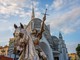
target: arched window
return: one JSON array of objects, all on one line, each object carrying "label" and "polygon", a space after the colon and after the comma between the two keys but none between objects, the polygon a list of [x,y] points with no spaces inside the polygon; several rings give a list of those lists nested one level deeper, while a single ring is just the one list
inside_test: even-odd
[{"label": "arched window", "polygon": [[31,28],[33,31],[34,27],[34,23],[35,22],[31,21]]}]

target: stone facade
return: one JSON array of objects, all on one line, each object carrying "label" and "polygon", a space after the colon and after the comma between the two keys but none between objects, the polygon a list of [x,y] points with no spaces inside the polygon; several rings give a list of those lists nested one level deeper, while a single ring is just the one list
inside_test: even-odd
[{"label": "stone facade", "polygon": [[8,46],[7,45],[3,47],[1,45],[0,48],[0,55],[2,55],[7,56],[8,54]]},{"label": "stone facade", "polygon": [[[65,43],[63,39],[63,38],[61,33],[59,33],[59,37],[58,38],[56,36],[51,36],[51,34],[50,34],[50,29],[49,29],[50,27],[45,24],[45,28],[44,29],[45,29],[44,33],[43,33],[43,36],[40,42],[40,46],[43,50],[47,56],[47,58],[48,60],[68,60],[68,52],[67,52],[66,44]],[[38,18],[35,18],[29,22],[29,24],[25,27],[27,31],[31,33],[33,29],[37,29],[38,30],[38,33],[40,31],[41,23],[42,23],[42,20]],[[45,46],[45,45],[47,45]],[[46,46],[48,46],[46,47]]]}]

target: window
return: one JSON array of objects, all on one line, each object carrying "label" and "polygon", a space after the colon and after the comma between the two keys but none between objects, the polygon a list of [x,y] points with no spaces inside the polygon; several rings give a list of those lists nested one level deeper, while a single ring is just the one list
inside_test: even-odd
[{"label": "window", "polygon": [[31,28],[33,31],[34,27],[34,23],[35,22],[31,21]]}]

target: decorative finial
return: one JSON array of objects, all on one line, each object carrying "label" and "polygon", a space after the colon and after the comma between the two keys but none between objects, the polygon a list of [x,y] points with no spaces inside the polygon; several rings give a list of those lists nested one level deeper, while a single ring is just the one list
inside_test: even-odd
[{"label": "decorative finial", "polygon": [[59,39],[63,39],[61,32],[59,32]]},{"label": "decorative finial", "polygon": [[32,21],[35,17],[34,8],[33,0],[32,3],[32,14],[31,19]]}]

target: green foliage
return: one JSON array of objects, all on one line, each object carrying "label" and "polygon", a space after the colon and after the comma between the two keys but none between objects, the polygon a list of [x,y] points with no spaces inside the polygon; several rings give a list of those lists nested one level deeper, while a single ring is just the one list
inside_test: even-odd
[{"label": "green foliage", "polygon": [[9,42],[9,46],[11,46],[13,42]]},{"label": "green foliage", "polygon": [[76,49],[77,53],[77,54],[79,57],[80,59],[80,45],[79,43]]}]

